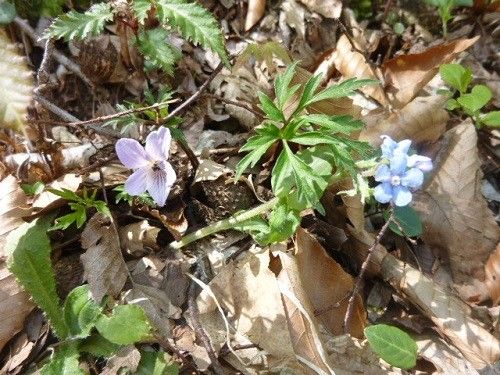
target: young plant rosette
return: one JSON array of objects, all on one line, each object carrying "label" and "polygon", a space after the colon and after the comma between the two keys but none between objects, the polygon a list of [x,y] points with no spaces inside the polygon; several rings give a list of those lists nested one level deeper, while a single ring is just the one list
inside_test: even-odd
[{"label": "young plant rosette", "polygon": [[162,127],[159,130],[151,132],[146,139],[145,148],[137,140],[129,138],[123,138],[117,141],[115,148],[118,158],[124,166],[135,171],[127,179],[124,186],[126,192],[134,197],[147,191],[151,196],[156,204],[161,207],[165,205],[169,193],[176,179],[176,174],[168,160],[171,142],[171,135],[168,128]]},{"label": "young plant rosette", "polygon": [[424,179],[424,172],[430,171],[433,167],[431,159],[425,156],[415,154],[407,155],[411,144],[411,140],[403,140],[397,143],[389,137],[384,135],[381,147],[383,161],[378,167],[375,174],[375,180],[381,183],[374,188],[374,198],[381,203],[390,203],[399,206],[406,206],[412,201],[412,192],[421,187]]}]

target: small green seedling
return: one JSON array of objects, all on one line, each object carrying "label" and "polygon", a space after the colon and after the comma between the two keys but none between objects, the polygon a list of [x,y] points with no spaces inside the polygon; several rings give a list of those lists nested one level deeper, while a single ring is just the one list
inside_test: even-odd
[{"label": "small green seedling", "polygon": [[446,90],[445,92],[452,97],[447,101],[447,110],[461,110],[471,117],[477,127],[480,128],[483,126],[500,127],[500,111],[492,111],[484,114],[480,111],[488,104],[492,97],[492,92],[486,85],[475,85],[469,90],[472,79],[472,72],[470,68],[457,64],[445,64],[440,67],[440,73],[443,81],[453,89],[453,91]]},{"label": "small green seedling", "polygon": [[473,0],[425,0],[427,4],[437,7],[440,18],[441,16],[443,35],[446,36],[447,34],[447,30],[448,22],[453,18],[452,14],[452,10],[456,7],[465,6],[470,8],[473,4]]},{"label": "small green seedling", "polygon": [[69,206],[73,212],[58,218],[55,221],[55,225],[48,230],[67,229],[74,222],[79,229],[87,220],[87,209],[94,208],[99,212],[111,217],[110,211],[105,202],[100,200],[95,199],[97,191],[95,189],[89,197],[88,192],[84,187],[81,197],[70,190],[64,188],[61,190],[47,189],[52,193],[68,201]]}]

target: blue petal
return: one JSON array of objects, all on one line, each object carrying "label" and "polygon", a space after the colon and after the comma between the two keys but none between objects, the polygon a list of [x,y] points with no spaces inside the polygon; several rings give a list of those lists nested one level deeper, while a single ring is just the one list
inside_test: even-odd
[{"label": "blue petal", "polygon": [[394,149],[396,148],[398,144],[388,136],[387,135],[383,135],[380,137],[384,140],[383,141],[380,147],[382,152],[383,157],[388,158],[386,159],[391,159],[393,154]]},{"label": "blue petal", "polygon": [[401,185],[412,189],[416,189],[420,187],[421,186],[423,182],[424,176],[422,171],[416,168],[413,168],[409,170],[402,176],[401,181]]},{"label": "blue petal", "polygon": [[405,171],[407,167],[407,160],[408,158],[406,154],[398,153],[394,153],[392,158],[390,160],[390,170],[393,175],[402,175]]},{"label": "blue petal", "polygon": [[381,164],[377,169],[375,175],[375,180],[379,182],[386,182],[390,180],[391,176],[390,170],[388,166],[385,164]]},{"label": "blue petal", "polygon": [[428,157],[420,155],[415,154],[408,157],[408,165],[409,169],[414,167],[419,169],[424,172],[430,171],[433,167],[432,160]]},{"label": "blue petal", "polygon": [[390,202],[393,196],[393,191],[392,187],[390,183],[385,182],[375,187],[374,192],[374,197],[378,202],[382,203],[386,203]]},{"label": "blue petal", "polygon": [[397,145],[393,152],[394,154],[399,153],[407,154],[412,142],[413,141],[406,139],[408,140],[403,140],[397,143]]},{"label": "blue petal", "polygon": [[393,188],[393,200],[395,205],[398,206],[405,206],[409,204],[411,202],[412,198],[412,194],[409,190],[408,188],[401,186],[397,186]]},{"label": "blue petal", "polygon": [[128,178],[125,183],[124,187],[126,192],[130,195],[135,196],[142,194],[146,191],[146,178],[148,173],[150,169],[149,167],[143,167],[138,169],[133,173]]}]

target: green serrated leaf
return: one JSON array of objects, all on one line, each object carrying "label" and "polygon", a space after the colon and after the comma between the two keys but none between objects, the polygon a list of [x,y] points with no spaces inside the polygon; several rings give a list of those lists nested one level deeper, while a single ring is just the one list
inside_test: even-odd
[{"label": "green serrated leaf", "polygon": [[89,353],[96,357],[100,357],[107,358],[111,357],[117,353],[122,347],[121,345],[115,344],[107,340],[99,334],[95,333],[90,336],[86,338],[79,341],[79,351]]},{"label": "green serrated leaf", "polygon": [[121,305],[115,307],[111,316],[101,316],[96,323],[96,328],[103,337],[113,343],[121,345],[127,345],[146,340],[151,337],[151,325],[143,309],[137,305]]},{"label": "green serrated leaf", "polygon": [[15,6],[11,3],[6,1],[4,1],[0,3],[0,25],[6,25],[12,22],[16,16],[17,15]]},{"label": "green serrated leaf", "polygon": [[407,333],[396,327],[383,324],[379,324],[366,327],[364,330],[365,335],[373,350],[384,360],[391,365],[403,369],[411,369],[416,365],[417,353],[418,348],[416,343]]},{"label": "green serrated leaf", "polygon": [[16,277],[19,282],[27,292],[29,292],[32,298],[47,316],[56,335],[61,339],[67,338],[68,328],[64,320],[63,313],[57,293],[55,279],[50,257],[51,251],[51,246],[50,241],[46,233],[50,225],[52,218],[51,216],[38,219],[30,223],[26,223],[10,233],[6,239],[5,252],[8,257],[8,268]]},{"label": "green serrated leaf", "polygon": [[444,82],[457,90],[461,93],[465,93],[469,85],[472,80],[472,69],[466,68],[459,64],[444,64],[439,67],[440,74]]},{"label": "green serrated leaf", "polygon": [[475,85],[469,94],[465,94],[460,96],[457,100],[463,108],[473,113],[478,111],[488,103],[492,97],[492,92],[487,86],[483,85]]},{"label": "green serrated leaf", "polygon": [[217,53],[226,66],[230,66],[228,56],[224,44],[224,38],[219,25],[217,21],[213,15],[200,5],[196,3],[189,3],[184,0],[158,0],[157,3],[159,17],[162,23],[177,27],[179,31],[185,38],[206,48],[208,48]]},{"label": "green serrated leaf", "polygon": [[73,201],[77,202],[81,201],[81,198],[74,192],[68,189],[64,188],[60,190],[50,188],[46,190],[68,201]]},{"label": "green serrated leaf", "polygon": [[312,76],[306,83],[301,97],[297,108],[294,113],[300,113],[307,105],[307,103],[311,101],[319,86],[322,78],[322,74],[317,74],[319,75]]},{"label": "green serrated leaf", "polygon": [[270,232],[267,239],[267,243],[272,243],[281,242],[287,240],[294,235],[301,222],[300,211],[291,209],[285,200],[280,200],[277,205],[273,209],[269,217],[269,222]]},{"label": "green serrated leaf", "polygon": [[322,129],[327,131],[331,133],[338,133],[349,134],[355,131],[362,129],[364,125],[362,121],[355,119],[352,117],[347,115],[331,116],[324,114],[310,114],[301,116],[301,118],[308,123],[320,126]]},{"label": "green serrated leaf", "polygon": [[269,119],[280,122],[284,122],[285,120],[283,112],[278,109],[274,104],[272,100],[264,93],[262,92],[258,92],[258,96],[261,104],[261,107],[266,114]]},{"label": "green serrated leaf", "polygon": [[87,373],[79,367],[79,355],[78,348],[76,343],[65,343],[58,348],[55,353],[51,360],[40,369],[40,375],[84,375]]},{"label": "green serrated leaf", "polygon": [[74,39],[83,39],[89,36],[97,36],[102,32],[107,22],[111,21],[113,18],[113,12],[110,4],[104,3],[99,3],[92,6],[89,10],[84,13],[77,12],[73,10],[57,18],[49,27],[44,34],[44,37],[51,37],[57,39],[62,38],[66,41]]},{"label": "green serrated leaf", "polygon": [[[416,237],[422,235],[422,223],[419,215],[412,207],[408,206],[401,207],[395,206],[394,209],[394,220],[398,220],[397,221],[403,230],[404,234],[400,231],[399,227],[396,223],[392,222],[389,226],[390,229],[397,234],[403,236],[405,235],[409,237]],[[384,217],[387,221],[390,215],[388,211],[384,211]]]},{"label": "green serrated leaf", "polygon": [[132,11],[133,11],[136,17],[138,22],[142,25],[144,21],[148,16],[148,12],[149,12],[152,6],[152,1],[150,0],[133,0],[131,4]]},{"label": "green serrated leaf", "polygon": [[493,111],[483,115],[481,118],[481,122],[486,125],[488,126],[495,127],[500,127],[500,111]]},{"label": "green serrated leaf", "polygon": [[295,62],[287,67],[285,71],[277,76],[274,82],[275,91],[278,108],[282,111],[285,104],[294,94],[300,87],[300,85],[294,85],[293,87],[289,87],[292,80],[295,74],[295,69],[299,62]]},{"label": "green serrated leaf", "polygon": [[164,358],[169,355],[162,351],[151,351],[141,350],[141,359],[137,369],[135,375],[179,375],[179,366],[174,363],[170,363]]},{"label": "green serrated leaf", "polygon": [[67,297],[65,302],[63,311],[66,324],[69,330],[69,334],[74,337],[83,338],[88,337],[97,320],[98,320],[101,315],[102,309],[91,297],[90,290],[88,285],[82,285],[72,290]]},{"label": "green serrated leaf", "polygon": [[137,45],[139,50],[154,67],[162,69],[169,75],[173,75],[174,71],[173,69],[176,62],[181,56],[181,54],[179,50],[171,45],[167,42],[168,32],[160,27],[158,28],[152,29],[145,31],[141,31],[137,37]]},{"label": "green serrated leaf", "polygon": [[358,89],[367,85],[371,85],[380,83],[376,80],[368,79],[362,79],[352,78],[344,81],[338,84],[329,87],[315,95],[304,105],[308,106],[319,101],[329,99],[334,99],[338,98],[345,97],[354,93],[354,91]]},{"label": "green serrated leaf", "polygon": [[235,180],[238,180],[246,169],[255,165],[269,148],[274,143],[279,139],[279,129],[273,124],[267,123],[256,129],[256,135],[249,138],[247,142],[240,150],[240,152],[250,151],[247,155],[240,160],[236,167],[236,173]]}]

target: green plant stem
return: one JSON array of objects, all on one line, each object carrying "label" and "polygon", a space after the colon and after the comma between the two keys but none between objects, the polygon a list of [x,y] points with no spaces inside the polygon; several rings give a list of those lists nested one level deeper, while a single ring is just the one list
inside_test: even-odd
[{"label": "green plant stem", "polygon": [[226,219],[221,220],[191,233],[185,236],[178,241],[174,241],[169,245],[169,249],[177,250],[193,242],[210,235],[221,231],[230,229],[236,225],[242,222],[264,213],[273,208],[273,206],[277,204],[279,198],[275,197],[267,202],[248,210],[234,215]]}]

